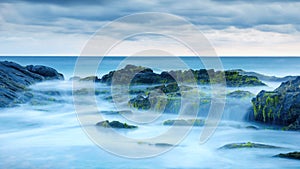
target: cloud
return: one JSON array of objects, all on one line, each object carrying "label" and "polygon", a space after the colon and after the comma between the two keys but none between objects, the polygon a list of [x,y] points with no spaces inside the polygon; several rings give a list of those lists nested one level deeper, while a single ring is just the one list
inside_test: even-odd
[{"label": "cloud", "polygon": [[[207,0],[188,2],[184,1],[162,0],[145,1],[139,0],[130,0],[125,2],[120,0],[115,1],[105,0],[89,0],[85,1],[77,0],[44,0],[40,1],[36,0],[4,0],[0,2],[0,26],[1,44],[0,49],[1,53],[9,54],[15,52],[13,43],[21,45],[23,39],[28,44],[25,45],[33,53],[41,50],[34,50],[40,42],[46,46],[52,45],[51,54],[57,48],[59,53],[62,49],[57,45],[52,44],[57,37],[61,42],[69,43],[76,47],[84,44],[84,40],[86,40],[95,32],[104,25],[120,17],[137,12],[165,12],[181,16],[197,26],[203,32],[208,36],[213,43],[225,49],[225,41],[228,45],[238,43],[236,37],[249,37],[248,31],[252,32],[253,37],[256,34],[252,44],[248,41],[239,39],[244,45],[283,43],[288,44],[299,42],[300,22],[299,12],[300,6],[300,2],[291,0],[282,1],[276,0],[271,0],[261,1],[255,0],[250,2],[245,0]],[[137,29],[141,30],[145,27],[150,27],[164,29],[168,32],[168,27],[162,28],[163,22],[168,22],[170,26],[177,27],[179,32],[188,34],[192,33],[184,29],[186,25],[161,18],[137,18],[124,24],[120,23],[124,30]],[[65,53],[79,53],[70,50],[72,47],[63,49]],[[118,33],[109,33],[110,38],[118,38]],[[133,41],[139,42],[139,39],[133,38],[129,40],[136,45]],[[268,42],[269,39],[262,41],[260,37],[273,39]],[[43,45],[39,48],[47,50]],[[3,45],[7,39],[9,43]],[[21,47],[18,53],[22,54]],[[275,42],[272,37],[276,38]]]}]

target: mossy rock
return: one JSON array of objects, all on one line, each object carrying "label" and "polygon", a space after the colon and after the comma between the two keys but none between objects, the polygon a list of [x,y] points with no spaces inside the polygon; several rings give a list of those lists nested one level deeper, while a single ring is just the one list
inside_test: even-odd
[{"label": "mossy rock", "polygon": [[234,91],[227,94],[227,97],[231,97],[240,99],[241,98],[251,98],[255,96],[254,94],[248,91],[238,90],[236,91]]},{"label": "mossy rock", "polygon": [[130,125],[126,123],[122,123],[118,121],[114,121],[110,122],[107,120],[99,122],[95,125],[98,126],[100,126],[106,128],[112,128],[127,129],[133,129],[138,128],[138,126],[132,125]]},{"label": "mossy rock", "polygon": [[269,145],[257,143],[247,142],[245,143],[235,143],[227,144],[219,148],[222,149],[230,149],[245,148],[258,148],[267,149],[282,148],[280,147]]},{"label": "mossy rock", "polygon": [[130,100],[129,100],[128,104],[133,107],[141,110],[149,110],[151,107],[151,103],[148,97],[144,97],[144,96],[140,94],[141,95],[139,95],[134,98]]},{"label": "mossy rock", "polygon": [[163,122],[163,125],[168,125],[183,126],[203,126],[205,122],[204,120],[200,119],[177,119],[173,120],[167,120]]},{"label": "mossy rock", "polygon": [[133,112],[129,110],[122,110],[120,111],[101,111],[100,113],[109,115],[124,114],[130,114]]},{"label": "mossy rock", "polygon": [[168,143],[154,143],[142,142],[138,142],[138,144],[143,145],[155,146],[160,147],[175,147],[176,145]]},{"label": "mossy rock", "polygon": [[282,153],[281,153],[275,156],[275,157],[279,157],[284,158],[293,159],[300,160],[300,152],[298,152],[294,151],[296,152]]}]

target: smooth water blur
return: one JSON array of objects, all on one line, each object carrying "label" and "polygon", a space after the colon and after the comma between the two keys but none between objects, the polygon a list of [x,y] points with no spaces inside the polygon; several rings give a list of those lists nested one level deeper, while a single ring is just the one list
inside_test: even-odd
[{"label": "smooth water blur", "polygon": [[[72,88],[72,81],[50,81],[36,84],[29,87],[34,96],[29,102],[13,108],[0,109],[0,168],[104,168],[185,168],[279,168],[299,168],[300,162],[296,160],[278,158],[273,156],[279,153],[295,151],[300,151],[300,136],[299,132],[272,130],[258,124],[245,121],[248,109],[251,105],[250,98],[243,99],[227,98],[222,120],[211,138],[203,144],[199,144],[200,137],[203,127],[194,127],[179,145],[167,152],[151,158],[137,159],[130,159],[117,156],[107,152],[94,144],[84,132],[79,124],[73,103]],[[242,69],[279,76],[296,75],[300,62],[300,58],[221,58],[225,69]],[[51,66],[66,75],[67,79],[72,76],[76,57],[5,57],[1,57],[1,60],[15,61],[23,65],[32,64],[39,64]],[[169,126],[162,126],[163,121],[169,119],[177,119],[177,114],[163,114],[149,124],[136,124],[140,127],[136,130],[122,131],[117,131],[128,137],[137,138],[152,137],[165,132]],[[115,105],[107,98],[110,88],[104,85],[98,84],[96,90],[104,92],[96,96],[98,111],[89,113],[99,114],[103,111],[115,110]],[[218,149],[223,145],[231,143],[249,142],[268,144],[281,147],[281,149]],[[111,142],[112,146],[128,146],[126,151],[135,151],[134,146],[142,146],[145,151],[153,151],[159,149],[159,147],[132,142],[127,143],[117,140],[106,140]],[[227,88],[227,93],[237,90],[245,90],[256,94],[262,90],[273,90],[281,83],[265,82],[269,86],[259,87]],[[105,58],[98,72],[106,73],[116,67],[124,58]],[[110,120],[118,120],[131,124],[135,124],[120,114],[101,113],[104,118]],[[158,65],[170,63],[170,58],[163,59],[147,58],[137,58],[137,60],[142,59],[144,63],[156,61]],[[200,64],[193,58],[182,58],[193,70],[202,68]],[[91,104],[88,100],[91,96],[83,93],[80,97],[86,97],[87,101],[81,104]],[[207,87],[202,87],[200,92],[209,93]],[[254,130],[247,127],[256,126],[261,130]],[[95,58],[91,58],[91,63],[95,62]],[[85,87],[84,83],[78,87]],[[171,65],[169,69],[175,69]]]},{"label": "smooth water blur", "polygon": [[[255,125],[242,120],[246,113],[246,109],[250,104],[250,100],[237,100],[228,98],[223,119],[212,137],[205,144],[199,144],[199,140],[203,127],[194,127],[189,135],[177,146],[167,152],[155,157],[142,159],[131,159],[115,156],[96,146],[85,134],[78,123],[72,100],[72,82],[68,81],[56,82],[43,82],[30,87],[35,96],[42,97],[46,102],[40,100],[40,102],[32,101],[14,108],[7,108],[2,110],[0,114],[0,138],[1,142],[0,151],[0,168],[299,168],[300,162],[296,160],[283,159],[271,157],[279,153],[288,152],[296,150],[300,150],[299,140],[300,136],[298,132],[291,132],[265,129],[259,130],[255,130],[247,129],[247,126]],[[133,138],[155,136],[167,130],[168,126],[162,126],[163,121],[167,119],[176,119],[177,114],[166,114],[151,123],[143,125],[139,124],[139,129],[130,131],[122,132],[125,136]],[[273,145],[283,147],[283,149],[220,149],[218,148],[229,143],[249,142],[248,141]],[[114,107],[110,101],[102,99],[103,95],[98,95],[97,98],[99,113],[102,110],[114,110]],[[105,119],[112,120],[118,120],[132,124],[120,115],[116,114],[102,114]],[[151,151],[160,147],[145,145],[132,142],[131,144],[135,146],[144,146],[144,151]],[[121,146],[125,143],[117,140],[111,140],[111,144],[116,144],[116,146]],[[95,88],[100,91],[108,90],[104,85],[100,85]],[[61,94],[54,95],[46,91],[57,91]],[[136,151],[129,146],[125,151]],[[253,90],[253,88],[242,88],[245,90]],[[236,88],[230,88],[229,91],[234,90]]]}]

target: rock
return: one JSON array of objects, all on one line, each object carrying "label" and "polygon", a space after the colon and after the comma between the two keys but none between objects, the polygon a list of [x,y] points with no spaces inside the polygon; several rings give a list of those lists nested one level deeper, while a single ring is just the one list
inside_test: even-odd
[{"label": "rock", "polygon": [[132,111],[128,110],[122,110],[120,111],[101,111],[100,113],[106,114],[109,115],[124,114],[132,114]]},{"label": "rock", "polygon": [[249,115],[250,120],[254,120],[268,124],[282,125],[284,130],[295,130],[299,131],[300,129],[300,77],[297,77],[295,80],[284,82],[276,89],[273,91],[261,91],[256,97],[252,99],[253,106],[250,112],[250,117]]},{"label": "rock", "polygon": [[[222,77],[225,76],[226,82],[228,87],[253,86],[262,86],[266,85],[257,78],[258,77],[253,76],[243,75],[238,72],[233,70],[223,71],[214,71],[213,69],[205,70],[206,69],[184,71],[180,70],[172,71],[165,71],[160,74],[154,73],[152,69],[139,66],[127,65],[123,69],[112,71],[105,75],[101,77],[101,82],[110,85],[115,75],[114,84],[127,84],[130,82],[131,85],[139,85],[146,84],[150,85],[155,84],[175,84],[176,80],[182,82],[196,82],[199,84],[203,84],[218,83],[222,82]],[[176,88],[173,89],[176,90]]]},{"label": "rock", "polygon": [[145,68],[140,66],[128,65],[126,65],[125,68],[118,70],[109,72],[109,73],[103,76],[102,75],[101,81],[102,83],[111,84],[114,77],[114,85],[115,84],[125,84],[130,82],[132,84],[155,84],[159,83],[161,79],[159,75],[153,72],[153,70],[149,68]]},{"label": "rock", "polygon": [[99,126],[106,128],[114,128],[129,129],[133,129],[138,127],[134,125],[129,125],[126,123],[122,123],[118,121],[114,121],[110,122],[107,120],[106,121],[102,121],[97,123],[96,125]]},{"label": "rock", "polygon": [[244,148],[261,148],[265,149],[269,148],[267,149],[282,148],[280,147],[269,145],[256,143],[248,142],[246,143],[235,143],[227,144],[219,148],[222,149],[229,149]]},{"label": "rock", "polygon": [[297,76],[287,76],[283,77],[269,76],[254,72],[248,72],[240,69],[236,69],[232,71],[236,71],[238,72],[242,75],[253,76],[257,77],[260,80],[265,81],[280,82],[288,81],[293,80],[297,78]]},{"label": "rock", "polygon": [[227,94],[227,97],[231,97],[240,99],[243,98],[251,98],[255,96],[254,94],[248,91],[236,90],[238,91],[234,91]]},{"label": "rock", "polygon": [[101,78],[100,80],[97,76],[90,76],[83,78],[79,79],[79,81],[88,81],[101,82]]},{"label": "rock", "polygon": [[247,126],[245,127],[246,129],[259,130],[259,128],[255,126]]},{"label": "rock", "polygon": [[154,143],[142,142],[138,142],[138,144],[143,145],[155,146],[160,147],[174,147],[177,146],[172,144],[166,143]]},{"label": "rock", "polygon": [[286,158],[291,159],[295,159],[300,160],[300,152],[298,152],[294,151],[296,152],[282,153],[281,153],[275,156],[276,157]]},{"label": "rock", "polygon": [[228,70],[230,71],[225,71],[226,83],[227,86],[230,87],[234,87],[251,86],[264,86],[266,85],[255,76],[242,75],[238,72],[236,71],[232,71]]},{"label": "rock", "polygon": [[165,84],[157,86],[147,88],[148,92],[150,89],[150,91],[152,90],[156,90],[158,89],[165,93],[169,93],[178,92],[180,89],[177,83],[175,82],[171,83],[165,85]]},{"label": "rock", "polygon": [[135,89],[131,89],[130,91],[129,89],[129,94],[143,94],[146,92],[143,90],[139,89],[133,90]]},{"label": "rock", "polygon": [[168,125],[183,126],[203,126],[205,122],[204,120],[200,119],[178,119],[174,120],[167,120],[163,122],[163,125]]},{"label": "rock", "polygon": [[54,69],[44,66],[30,66],[24,67],[18,64],[13,62],[3,61],[4,62],[0,62],[0,99],[1,97],[0,107],[9,107],[19,103],[23,103],[23,101],[18,99],[24,94],[23,92],[27,90],[27,86],[28,86],[37,82],[40,82],[46,80],[63,79],[63,75],[59,73]]},{"label": "rock", "polygon": [[70,81],[79,81],[81,78],[78,76],[72,76],[74,77],[70,77],[69,80]]},{"label": "rock", "polygon": [[135,108],[143,110],[147,110],[151,108],[151,104],[149,98],[144,96],[145,95],[140,94],[139,95],[132,99],[130,99],[128,103],[129,103],[129,105]]},{"label": "rock", "polygon": [[54,69],[46,66],[38,65],[29,65],[25,67],[27,68],[26,69],[33,73],[43,76],[46,80],[64,80],[64,76],[60,73],[59,73]]}]

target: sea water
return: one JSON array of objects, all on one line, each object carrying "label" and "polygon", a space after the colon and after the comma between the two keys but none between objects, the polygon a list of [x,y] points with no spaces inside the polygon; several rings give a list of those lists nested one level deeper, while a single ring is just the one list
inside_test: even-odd
[{"label": "sea water", "polygon": [[[193,127],[189,134],[176,146],[168,151],[153,157],[134,159],[123,157],[110,153],[95,144],[86,134],[79,123],[74,105],[72,91],[72,81],[47,81],[30,86],[31,92],[38,97],[35,102],[30,102],[11,108],[2,108],[0,114],[0,168],[123,168],[243,168],[299,168],[300,162],[295,160],[272,157],[276,154],[300,150],[300,132],[273,130],[245,120],[248,110],[251,105],[251,98],[240,100],[232,98],[227,98],[222,120],[213,135],[204,143],[200,144],[199,139],[204,127]],[[300,64],[300,58],[247,58],[239,57],[237,58],[221,58],[223,65],[225,69],[242,69],[275,76],[298,75],[297,71]],[[1,60],[17,61],[20,65],[39,64],[53,67],[65,75],[66,79],[73,76],[74,65],[76,64],[76,57],[1,57]],[[151,137],[167,130],[169,126],[162,126],[163,121],[167,119],[176,119],[177,114],[166,114],[148,124],[139,124],[139,129],[122,132],[125,136],[133,138]],[[235,149],[220,149],[224,144],[250,142],[267,144],[282,147],[281,149],[257,149],[253,148]],[[104,58],[97,72],[99,76],[115,69],[124,57]],[[256,94],[261,90],[273,90],[281,84],[266,82],[268,86],[258,87],[227,88],[227,92],[238,90],[245,90]],[[99,112],[114,110],[114,105],[99,94],[96,98]],[[199,69],[203,67],[197,58],[182,58],[191,69]],[[142,146],[144,151],[152,151],[158,147],[134,143],[133,146],[125,148],[126,151],[135,151],[135,146]],[[110,114],[103,114],[104,119],[116,120],[131,123],[119,115]],[[165,63],[163,59],[153,58],[134,58],[138,61],[131,63],[137,65],[141,59],[160,64]],[[123,146],[123,142],[116,140],[108,140],[116,146]],[[107,86],[97,83],[96,90],[107,90]],[[58,91],[61,95],[49,95],[44,91]],[[261,130],[251,130],[246,126],[259,126]],[[169,58],[167,70],[174,69]],[[90,58],[92,64],[96,58]]]}]

